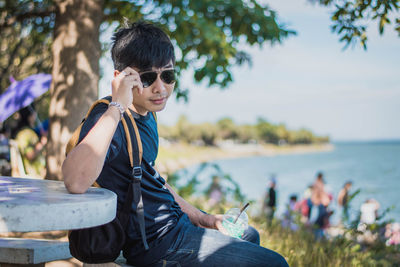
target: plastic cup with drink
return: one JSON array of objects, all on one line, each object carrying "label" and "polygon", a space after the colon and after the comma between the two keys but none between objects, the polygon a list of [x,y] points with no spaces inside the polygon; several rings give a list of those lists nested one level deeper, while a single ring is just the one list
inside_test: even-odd
[{"label": "plastic cup with drink", "polygon": [[246,207],[247,208],[249,204],[248,202],[244,207],[240,209],[238,208],[232,208],[227,211],[224,215],[223,218],[222,225],[228,234],[233,237],[238,238],[242,238],[244,232],[248,227],[248,217],[245,211]]}]

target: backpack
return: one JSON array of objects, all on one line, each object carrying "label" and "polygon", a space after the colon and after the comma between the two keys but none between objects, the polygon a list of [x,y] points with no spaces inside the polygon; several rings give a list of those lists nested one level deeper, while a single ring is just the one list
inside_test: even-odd
[{"label": "backpack", "polygon": [[[142,176],[141,162],[143,153],[141,140],[136,123],[129,109],[126,110],[121,119],[127,142],[127,148],[129,156],[130,165],[132,169],[132,176],[128,188],[125,201],[121,210],[117,211],[117,215],[114,220],[104,225],[83,229],[71,230],[68,235],[70,252],[72,256],[85,263],[104,263],[114,261],[119,255],[124,246],[126,238],[126,229],[129,221],[131,208],[133,203],[137,204],[136,215],[138,216],[139,226],[143,244],[146,250],[149,249],[146,238],[143,204],[140,185]],[[111,100],[111,95],[93,103],[83,120],[74,132],[67,145],[66,150],[67,155],[78,143],[83,124],[96,105],[103,103],[108,105]],[[101,187],[95,181],[94,186]],[[156,118],[154,112],[153,117]],[[136,137],[131,139],[131,136]]]}]

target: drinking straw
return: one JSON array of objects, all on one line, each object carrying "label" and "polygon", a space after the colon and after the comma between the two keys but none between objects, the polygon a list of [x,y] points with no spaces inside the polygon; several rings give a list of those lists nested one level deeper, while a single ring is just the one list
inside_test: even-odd
[{"label": "drinking straw", "polygon": [[250,203],[248,201],[240,210],[239,214],[237,215],[233,223],[235,224],[243,211],[248,207]]}]

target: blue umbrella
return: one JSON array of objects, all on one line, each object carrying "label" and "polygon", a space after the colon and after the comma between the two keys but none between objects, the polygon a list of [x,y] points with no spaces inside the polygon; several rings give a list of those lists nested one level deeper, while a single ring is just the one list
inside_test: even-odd
[{"label": "blue umbrella", "polygon": [[4,93],[0,97],[0,123],[6,120],[7,118],[20,109],[32,103],[36,98],[40,96],[48,90],[50,86],[51,82],[51,74],[38,74],[32,75],[21,81],[14,81]]}]

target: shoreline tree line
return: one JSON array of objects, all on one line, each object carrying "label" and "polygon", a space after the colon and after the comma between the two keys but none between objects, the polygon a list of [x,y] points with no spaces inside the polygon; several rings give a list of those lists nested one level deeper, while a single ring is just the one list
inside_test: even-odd
[{"label": "shoreline tree line", "polygon": [[329,143],[330,139],[329,136],[318,136],[306,128],[301,128],[296,130],[288,129],[284,123],[273,124],[260,116],[255,124],[237,124],[229,117],[222,118],[215,123],[207,122],[197,124],[190,122],[186,115],[181,115],[175,125],[170,126],[164,125],[159,126],[159,136],[171,142],[182,142],[190,144],[195,144],[209,146],[216,146],[220,141],[229,140],[241,144],[247,144],[251,143],[256,144],[293,145],[300,144],[306,144]]}]

